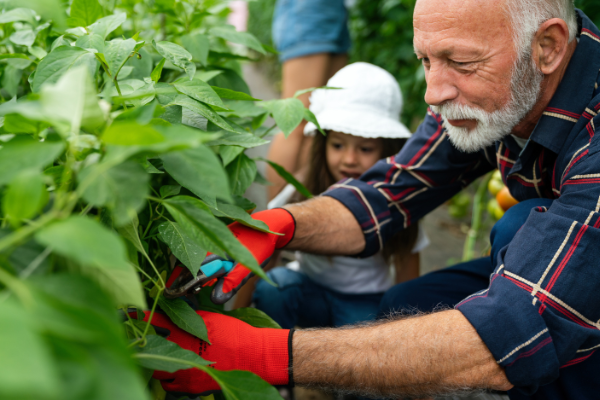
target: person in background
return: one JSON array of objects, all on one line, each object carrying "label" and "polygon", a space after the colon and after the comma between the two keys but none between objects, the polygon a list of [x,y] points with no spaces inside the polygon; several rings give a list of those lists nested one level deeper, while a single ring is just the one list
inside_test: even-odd
[{"label": "person in background", "polygon": [[[403,282],[419,276],[419,251],[428,245],[428,239],[415,223],[389,240],[381,251],[370,257],[359,259],[348,257],[333,257],[301,252],[296,253],[297,260],[286,267],[278,267],[267,273],[278,286],[273,286],[262,280],[257,282],[253,300],[257,308],[265,312],[284,328],[346,325],[375,318],[384,292],[395,283]],[[402,104],[402,96],[398,84],[392,75],[377,66],[360,62],[345,66],[327,82],[328,86],[341,88],[341,90],[317,90],[312,94],[310,107],[327,136],[320,134],[312,122],[304,127],[304,134],[314,136],[308,164],[308,172],[304,182],[311,193],[319,194],[335,183],[341,184],[345,181],[358,178],[379,160],[397,154],[411,133],[399,120]],[[292,185],[288,185],[269,204],[270,209],[306,199],[297,193]]]},{"label": "person in background", "polygon": [[[273,21],[273,39],[282,63],[282,98],[291,98],[298,90],[321,86],[347,63],[347,55],[351,42],[347,24],[347,0],[288,0],[277,0]],[[304,121],[286,139],[283,133],[279,133],[274,137],[268,155],[268,159],[277,163],[293,174],[298,173],[302,166],[306,166],[311,138],[303,135]],[[267,178],[273,185],[268,188],[268,199],[271,200],[287,183],[271,168],[267,166]],[[309,94],[305,94],[299,97],[306,107],[309,103]]]}]

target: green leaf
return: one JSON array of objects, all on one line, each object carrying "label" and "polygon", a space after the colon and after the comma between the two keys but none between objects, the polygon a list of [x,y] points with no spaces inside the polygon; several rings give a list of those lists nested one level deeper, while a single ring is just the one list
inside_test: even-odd
[{"label": "green leaf", "polygon": [[98,20],[94,23],[88,27],[88,31],[99,35],[105,39],[109,34],[115,30],[124,23],[127,17],[126,13],[119,13],[121,14],[116,14],[105,17]]},{"label": "green leaf", "polygon": [[193,35],[185,35],[181,37],[183,45],[192,55],[193,60],[199,61],[202,65],[207,65],[207,61],[209,49],[209,40],[207,36],[200,34],[195,34]]},{"label": "green leaf", "polygon": [[11,54],[0,54],[0,60],[3,59],[19,58],[22,59],[26,60],[30,60],[25,54],[19,53],[15,53]]},{"label": "green leaf", "polygon": [[[154,63],[153,62],[152,55],[144,48],[142,48],[137,51],[138,54],[136,56],[132,57],[126,62],[125,67],[133,67],[132,71],[129,78],[134,78],[144,80],[148,78],[151,74],[153,70]],[[136,49],[138,46],[136,44]]]},{"label": "green leaf", "polygon": [[118,230],[119,233],[132,244],[133,244],[137,251],[144,255],[147,255],[146,251],[140,238],[138,233],[139,223],[137,216],[131,220],[131,221],[120,228]]},{"label": "green leaf", "polygon": [[229,26],[220,26],[214,27],[210,29],[209,33],[213,36],[219,37],[233,43],[241,44],[254,50],[262,54],[266,54],[266,53],[262,45],[255,36],[249,33],[245,32],[238,32],[233,26],[227,25]]},{"label": "green leaf", "polygon": [[82,272],[97,281],[115,300],[120,305],[133,305],[143,308],[147,307],[138,275],[127,260],[126,248],[119,236],[94,220],[80,216],[72,216],[65,220],[54,223],[41,229],[35,236],[36,240],[46,246],[50,246],[53,251],[78,263],[82,268]]},{"label": "green leaf", "polygon": [[185,95],[179,95],[168,105],[179,105],[197,113],[203,116],[216,125],[225,130],[233,132],[237,132],[234,128],[229,125],[224,119],[213,110],[209,107]]},{"label": "green leaf", "polygon": [[308,121],[308,122],[312,122],[323,135],[325,135],[325,133],[320,126],[317,120],[315,115],[307,108],[305,108],[304,111],[304,119]]},{"label": "green leaf", "polygon": [[115,311],[115,305],[107,294],[96,284],[88,278],[80,275],[61,273],[48,274],[50,275],[33,277],[30,282],[35,301],[33,311],[37,322],[44,332],[67,339],[73,342],[110,344],[118,347],[124,345],[119,318]]},{"label": "green leaf", "polygon": [[217,197],[223,200],[232,201],[229,190],[228,179],[217,157],[211,150],[204,146],[194,148],[178,152],[174,152],[162,155],[163,165],[165,169],[179,184],[188,189],[211,205],[215,206]]},{"label": "green leaf", "polygon": [[108,144],[124,146],[129,146],[138,145],[142,146],[165,142],[165,137],[155,129],[148,125],[141,125],[133,121],[120,121],[112,124],[104,133],[102,137],[103,142]]},{"label": "green leaf", "polygon": [[106,60],[111,74],[113,78],[116,76],[121,68],[129,58],[129,57],[136,47],[136,41],[132,39],[123,40],[121,39],[113,39],[105,44],[104,56]]},{"label": "green leaf", "polygon": [[227,107],[223,103],[218,94],[214,91],[212,87],[205,82],[197,79],[182,81],[175,82],[173,85],[178,91],[194,99],[212,106],[215,106],[222,110],[227,110]]},{"label": "green leaf", "polygon": [[7,65],[4,70],[2,77],[1,83],[3,87],[11,97],[16,98],[18,91],[22,75],[22,70],[19,69],[11,65]]},{"label": "green leaf", "polygon": [[215,86],[212,86],[212,88],[216,93],[219,97],[233,100],[248,101],[262,101],[259,99],[257,99],[243,92],[240,92]]},{"label": "green leaf", "polygon": [[71,132],[78,133],[80,129],[80,126],[92,132],[101,127],[105,123],[104,114],[99,105],[95,88],[88,70],[81,65],[66,72],[55,84],[51,84],[47,81],[40,94],[40,101],[43,107],[44,114],[50,116],[54,119],[68,122],[71,128]]},{"label": "green leaf", "polygon": [[103,37],[97,34],[92,33],[92,34],[85,35],[78,38],[76,42],[76,46],[83,49],[94,49],[98,51],[98,53],[104,53],[105,46],[105,42]]},{"label": "green leaf", "polygon": [[32,120],[18,114],[10,114],[6,116],[4,122],[4,131],[11,133],[27,133],[36,135],[49,126],[49,124],[43,122]]},{"label": "green leaf", "polygon": [[193,78],[196,70],[196,65],[192,61],[192,55],[184,48],[174,43],[166,41],[155,42],[153,41],[154,46],[160,55],[164,57],[174,65],[185,70],[190,80]]},{"label": "green leaf", "polygon": [[219,154],[222,160],[224,166],[226,167],[233,161],[241,154],[245,151],[244,147],[233,145],[224,145],[226,146],[221,146],[219,150]]},{"label": "green leaf", "polygon": [[97,61],[94,54],[81,48],[72,46],[60,46],[50,53],[41,61],[36,70],[32,85],[32,92],[38,92],[43,84],[57,82],[62,75],[70,69],[82,65],[86,67],[92,76],[94,75],[97,67]]},{"label": "green leaf", "polygon": [[32,25],[34,25],[36,20],[36,13],[32,9],[26,8],[16,8],[0,14],[0,22],[1,24],[20,21],[27,22]]},{"label": "green leaf", "polygon": [[302,102],[296,98],[287,98],[287,99],[264,101],[258,104],[261,107],[263,107],[271,113],[278,126],[284,133],[286,137],[300,124],[304,117],[304,110],[305,108]]},{"label": "green leaf", "polygon": [[0,186],[9,182],[22,171],[28,169],[35,169],[40,171],[46,166],[54,161],[62,152],[65,144],[57,142],[39,142],[34,140],[23,138],[16,138],[4,144],[0,151]]},{"label": "green leaf", "polygon": [[216,146],[220,145],[231,146],[240,146],[244,148],[251,148],[263,145],[269,143],[269,141],[259,138],[250,133],[242,133],[222,132],[221,136],[217,139],[206,143],[207,146]]},{"label": "green leaf", "polygon": [[35,57],[35,58],[42,59],[48,54],[48,52],[40,47],[36,46],[33,46],[28,49],[29,53]]},{"label": "green leaf", "polygon": [[178,327],[210,344],[205,323],[201,316],[194,311],[184,300],[178,298],[174,299],[167,299],[163,297],[160,297],[158,303],[160,307]]},{"label": "green leaf", "polygon": [[[107,153],[104,160],[116,163],[122,162],[131,157],[139,153],[148,153],[155,155],[173,151],[178,151],[197,146],[205,142],[215,139],[216,135],[211,133],[203,132],[196,129],[189,128],[181,124],[172,126],[154,125],[151,126],[163,136],[165,141],[144,145],[111,145],[107,146]],[[133,123],[130,125],[132,128],[144,126]],[[133,139],[136,136],[132,135]]]},{"label": "green leaf", "polygon": [[23,220],[29,219],[36,215],[42,208],[48,200],[48,196],[44,182],[44,177],[41,171],[37,170],[25,170],[15,177],[11,182],[5,192],[2,204],[2,209],[5,216],[14,227],[19,226]]},{"label": "green leaf", "polygon": [[172,373],[182,369],[188,369],[197,366],[203,367],[212,364],[213,362],[205,360],[195,353],[189,350],[183,349],[178,345],[159,336],[153,335],[146,336],[147,342],[144,347],[139,348],[140,352],[134,355],[143,367],[155,370],[170,372]]},{"label": "green leaf", "polygon": [[248,188],[253,182],[257,172],[256,162],[254,161],[244,154],[242,154],[228,165],[226,169],[231,187],[232,194],[242,196]]},{"label": "green leaf", "polygon": [[25,46],[27,47],[32,46],[35,41],[37,34],[31,29],[25,29],[19,30],[11,34],[9,38],[11,42],[17,45]]},{"label": "green leaf", "polygon": [[205,367],[204,371],[208,374],[218,383],[222,390],[224,395],[227,400],[283,400],[276,388],[272,386],[256,375],[248,371],[233,370],[231,371],[221,371],[214,368]]},{"label": "green leaf", "polygon": [[116,226],[121,226],[129,222],[143,206],[149,191],[149,176],[139,164],[132,161],[128,161],[114,167],[109,163],[101,163],[90,166],[82,170],[79,176],[80,187],[78,189],[86,201],[95,206],[105,206],[110,209]]},{"label": "green leaf", "polygon": [[287,171],[280,165],[269,160],[261,159],[262,161],[266,161],[277,173],[280,176],[295,187],[297,191],[307,198],[311,198],[314,197],[306,187],[294,178],[292,174]]},{"label": "green leaf", "polygon": [[238,206],[220,202],[218,204],[218,209],[214,208],[211,208],[212,214],[218,217],[228,218],[239,222],[244,225],[248,226],[260,231],[271,233],[277,233],[270,230],[268,226],[262,221],[253,219],[248,212]]},{"label": "green leaf", "polygon": [[163,68],[166,60],[167,59],[163,57],[153,70],[151,74],[151,78],[154,82],[158,83],[161,77]]},{"label": "green leaf", "polygon": [[222,312],[224,314],[241,320],[256,328],[272,328],[281,329],[281,326],[265,313],[259,309],[253,308],[237,308],[239,309]]},{"label": "green leaf", "polygon": [[161,198],[164,198],[172,196],[179,194],[181,190],[181,186],[179,185],[163,185],[165,186],[161,186],[160,191]]},{"label": "green leaf", "polygon": [[201,71],[197,71],[194,77],[194,79],[198,79],[207,82],[214,78],[215,77],[223,73],[223,70],[210,70],[206,71],[200,70]]},{"label": "green leaf", "polygon": [[100,5],[97,0],[72,0],[70,11],[70,17],[67,21],[68,26],[73,27],[85,27],[92,24],[102,17],[103,13]]},{"label": "green leaf", "polygon": [[[220,255],[226,253],[261,277],[269,282],[272,282],[266,275],[252,254],[238,241],[225,224],[213,216],[208,207],[199,200],[188,196],[178,196],[164,201],[165,206],[181,227],[189,236],[200,243],[208,241],[221,250]],[[219,254],[211,249],[207,250]]]},{"label": "green leaf", "polygon": [[125,111],[116,116],[115,120],[120,122],[127,121],[133,122],[134,121],[143,126],[149,123],[152,119],[161,115],[165,111],[164,107],[160,106],[157,101],[148,104],[141,107],[137,107],[130,110]]},{"label": "green leaf", "polygon": [[177,258],[180,261],[187,267],[194,276],[196,276],[207,253],[207,251],[185,233],[176,222],[169,221],[165,221],[158,226],[161,239],[166,243]]},{"label": "green leaf", "polygon": [[3,302],[0,308],[0,319],[2,327],[0,331],[0,358],[4,364],[0,371],[0,398],[8,400],[33,399],[54,399],[58,398],[60,382],[50,352],[44,340],[34,329],[36,322],[26,310],[14,300],[10,298]]}]

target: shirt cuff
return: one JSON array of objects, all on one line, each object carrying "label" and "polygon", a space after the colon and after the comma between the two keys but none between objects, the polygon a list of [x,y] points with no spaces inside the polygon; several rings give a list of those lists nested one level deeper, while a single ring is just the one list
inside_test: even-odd
[{"label": "shirt cuff", "polygon": [[355,255],[362,258],[371,256],[381,250],[387,238],[393,235],[392,226],[396,224],[404,225],[402,221],[394,221],[392,224],[392,217],[386,198],[379,191],[364,181],[352,179],[339,181],[322,195],[331,197],[341,202],[344,206],[350,210],[360,225],[364,235],[366,243],[365,249],[360,254]]},{"label": "shirt cuff", "polygon": [[529,292],[521,288],[515,283],[500,274],[493,274],[488,289],[474,294],[457,304],[456,308],[469,320],[500,366],[504,368],[508,379],[515,387],[528,394],[534,393],[539,386],[549,383],[559,377],[560,363],[557,356],[553,334],[546,321],[540,314],[541,303],[532,304],[532,298]]}]

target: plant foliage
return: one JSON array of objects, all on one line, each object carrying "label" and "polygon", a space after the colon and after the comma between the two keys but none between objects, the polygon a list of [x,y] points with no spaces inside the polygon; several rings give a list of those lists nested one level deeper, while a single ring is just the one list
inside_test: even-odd
[{"label": "plant foliage", "polygon": [[[148,384],[152,369],[170,371],[196,367],[209,373],[221,386],[226,399],[278,399],[277,391],[253,374],[239,371],[222,372],[206,366],[210,363],[155,334],[154,329],[141,319],[143,310],[166,313],[180,328],[210,343],[211,338],[201,317],[182,299],[164,299],[165,281],[173,264],[180,263],[196,274],[207,252],[232,256],[264,278],[263,272],[249,251],[226,228],[233,220],[267,232],[269,227],[248,217],[256,206],[242,196],[250,184],[261,179],[254,160],[245,155],[245,149],[268,143],[264,138],[274,127],[262,127],[269,114],[287,131],[307,115],[294,104],[292,119],[284,111],[291,108],[285,101],[273,101],[259,108],[242,77],[239,61],[246,59],[246,48],[264,53],[263,45],[251,34],[238,32],[224,22],[228,11],[226,0],[21,0],[1,3],[0,22],[0,311],[0,399],[144,399],[165,397],[156,384]],[[258,326],[276,326],[265,314],[241,309],[229,314]],[[208,288],[199,294],[200,305],[224,312],[206,300]]]}]

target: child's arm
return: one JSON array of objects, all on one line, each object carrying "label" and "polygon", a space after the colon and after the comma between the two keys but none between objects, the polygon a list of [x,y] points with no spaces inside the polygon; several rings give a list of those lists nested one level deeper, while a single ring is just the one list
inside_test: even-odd
[{"label": "child's arm", "polygon": [[403,259],[395,260],[394,264],[395,272],[395,282],[396,284],[408,281],[416,278],[420,276],[420,253],[413,253]]}]

